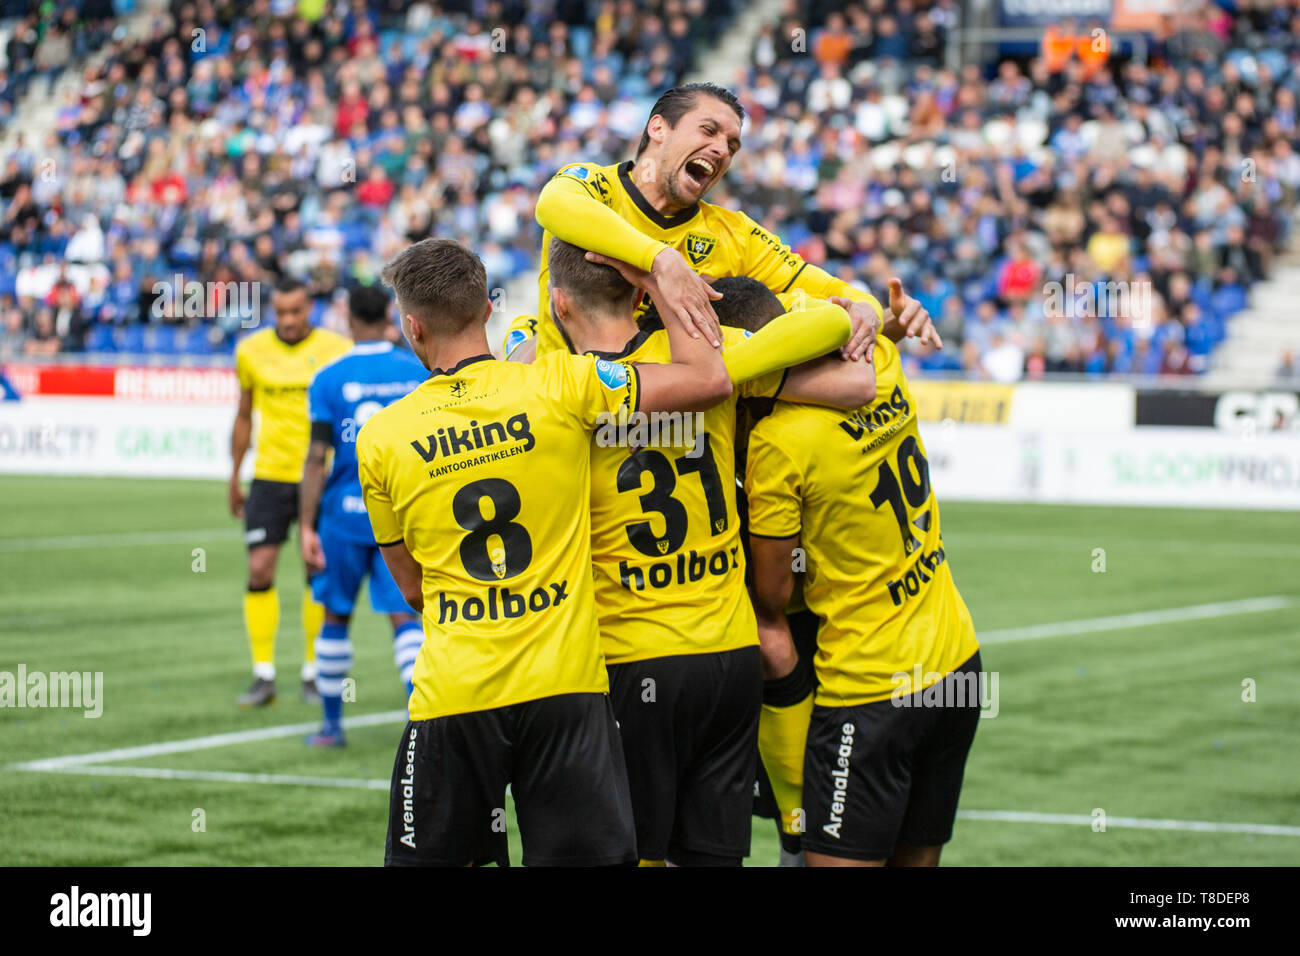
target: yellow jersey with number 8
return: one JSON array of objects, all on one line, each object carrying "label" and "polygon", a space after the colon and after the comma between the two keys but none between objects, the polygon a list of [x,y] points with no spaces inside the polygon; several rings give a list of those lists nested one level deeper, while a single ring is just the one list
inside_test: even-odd
[{"label": "yellow jersey with number 8", "polygon": [[447,371],[437,370],[416,390],[372,415],[358,433],[358,472],[376,541],[381,545],[403,542],[422,569],[424,641],[415,665],[409,708],[412,721],[483,710],[568,693],[607,692],[608,684],[594,608],[590,542],[590,442],[602,415],[637,409],[639,377],[620,363],[555,351],[529,365],[476,356]]}]

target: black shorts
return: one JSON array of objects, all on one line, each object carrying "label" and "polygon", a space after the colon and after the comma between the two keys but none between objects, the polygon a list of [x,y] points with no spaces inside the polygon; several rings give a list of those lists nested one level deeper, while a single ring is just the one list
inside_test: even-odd
[{"label": "black shorts", "polygon": [[290,524],[297,520],[299,508],[299,485],[294,483],[255,479],[251,483],[245,506],[245,541],[249,550],[264,545],[281,545],[287,538]]},{"label": "black shorts", "polygon": [[758,646],[714,653],[671,656],[608,666],[611,694],[622,737],[636,825],[638,855],[644,860],[675,860],[687,855],[706,854],[739,859],[749,854],[762,681]]},{"label": "black shorts", "polygon": [[620,739],[608,695],[575,692],[493,709],[407,723],[401,739],[392,778],[385,864],[391,866],[509,865],[505,802],[507,783],[511,788],[526,866],[562,865],[593,866],[635,863],[635,834]]},{"label": "black shorts", "polygon": [[[898,843],[916,846],[938,846],[950,841],[966,762],[980,715],[980,658],[978,653],[942,681],[944,706],[899,706],[892,698],[850,707],[814,707],[805,757],[803,795],[806,825],[801,844],[805,850],[855,860],[888,860]],[[906,699],[917,705],[924,691]]]}]

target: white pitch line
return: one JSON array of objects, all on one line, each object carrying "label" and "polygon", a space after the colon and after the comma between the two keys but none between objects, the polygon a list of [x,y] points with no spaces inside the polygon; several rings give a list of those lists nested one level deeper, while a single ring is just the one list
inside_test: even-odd
[{"label": "white pitch line", "polygon": [[1184,553],[1196,549],[1226,554],[1240,554],[1254,557],[1273,556],[1300,556],[1300,545],[1277,542],[1252,542],[1229,540],[1152,539],[1148,540],[1103,536],[1086,538],[989,533],[944,529],[945,546],[949,538],[964,553],[966,548],[983,547],[1040,550],[1059,552],[1081,550],[1084,562],[1091,561],[1091,550],[1095,547],[1104,546],[1115,551],[1130,549],[1144,553],[1154,551]]},{"label": "white pitch line", "polygon": [[1118,630],[1155,625],[1284,609],[1295,605],[1295,599],[1285,596],[1269,596],[1132,613],[1127,614],[1059,622],[1016,628],[979,632],[977,636],[982,645]]},{"label": "white pitch line", "polygon": [[[348,778],[224,771],[180,770],[165,768],[78,765],[46,769],[60,773],[211,782],[308,786],[385,791],[391,789],[388,779]],[[1300,826],[1107,816],[1104,821],[1108,828],[1224,833],[1300,837]],[[957,818],[971,821],[1093,826],[1094,818],[1088,815],[1056,814],[1020,811],[959,810]]]},{"label": "white pitch line", "polygon": [[19,538],[0,538],[0,552],[17,552],[71,550],[106,546],[117,547],[191,542],[214,537],[237,539],[240,535],[239,528],[232,526],[205,529],[110,533]]},{"label": "white pitch line", "polygon": [[[1197,832],[1236,833],[1281,836],[1300,837],[1300,826],[1247,823],[1231,823],[1187,820],[1120,817],[1108,815],[1103,819],[1106,827]],[[1086,815],[1056,814],[1014,811],[959,810],[956,816],[960,819],[982,821],[1093,826],[1094,817]]]},{"label": "white pitch line", "polygon": [[[57,771],[72,767],[209,749],[235,744],[287,737],[313,732],[319,728],[319,721],[295,724],[274,726],[133,747],[113,749],[91,753],[41,759],[10,765],[11,769],[38,771]],[[343,724],[347,728],[402,723],[407,720],[407,711],[397,710],[344,718]]]},{"label": "white pitch line", "polygon": [[[67,774],[269,785],[286,785],[388,791],[390,780],[363,778],[356,779],[300,775],[254,773],[226,771],[182,770],[166,768],[76,765],[57,768],[40,768],[48,771]],[[1221,833],[1300,837],[1300,826],[1107,816],[1104,821],[1107,828]],[[960,819],[973,821],[1085,826],[1093,826],[1092,816],[1015,811],[960,810],[956,815]]]},{"label": "white pitch line", "polygon": [[42,768],[24,767],[20,769],[39,769],[56,773],[112,776],[233,783],[294,785],[389,791],[390,780],[359,778],[355,779],[299,775],[254,773],[229,771],[182,770],[164,768],[122,766],[73,765],[54,768]]}]

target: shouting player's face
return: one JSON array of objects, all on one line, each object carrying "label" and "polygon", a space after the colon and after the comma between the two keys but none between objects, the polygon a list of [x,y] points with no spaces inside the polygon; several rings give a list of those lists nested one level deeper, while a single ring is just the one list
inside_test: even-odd
[{"label": "shouting player's face", "polygon": [[287,292],[277,292],[272,295],[272,302],[276,323],[276,335],[287,344],[294,344],[305,338],[311,329],[309,321],[310,300],[305,289],[297,289]]},{"label": "shouting player's face", "polygon": [[676,205],[684,208],[702,199],[727,170],[735,153],[740,147],[741,124],[734,111],[725,103],[710,96],[700,96],[695,106],[682,117],[675,127],[670,127],[660,118],[662,124],[659,148],[659,167],[664,173],[663,187],[666,195]]}]

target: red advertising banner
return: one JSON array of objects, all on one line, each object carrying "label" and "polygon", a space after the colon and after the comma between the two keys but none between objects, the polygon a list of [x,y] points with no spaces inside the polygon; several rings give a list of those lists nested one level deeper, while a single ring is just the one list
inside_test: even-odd
[{"label": "red advertising banner", "polygon": [[133,366],[52,365],[18,362],[4,363],[3,372],[21,396],[64,396],[120,398],[143,400],[206,403],[233,403],[238,399],[239,387],[235,373],[229,368],[188,368]]}]

